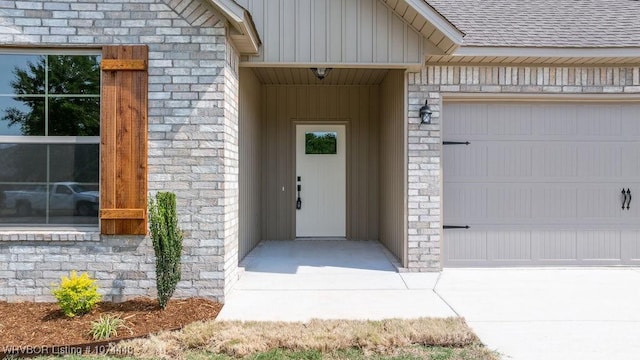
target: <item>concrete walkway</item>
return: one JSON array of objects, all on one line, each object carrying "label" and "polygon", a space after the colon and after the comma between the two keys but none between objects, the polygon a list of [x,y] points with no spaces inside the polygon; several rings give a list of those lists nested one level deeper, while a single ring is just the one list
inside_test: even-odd
[{"label": "concrete walkway", "polygon": [[379,243],[366,241],[314,241],[270,241],[259,244],[243,262],[245,272],[228,297],[218,319],[304,321],[314,318],[335,319],[364,319],[409,318],[428,316],[446,317],[456,315],[438,296],[433,290],[439,273],[421,274],[401,274],[397,272],[385,250]]},{"label": "concrete walkway", "polygon": [[304,321],[314,318],[370,319],[463,316],[487,346],[502,353],[505,359],[527,360],[532,359],[594,359],[621,360],[640,358],[640,268],[500,269],[446,269],[441,273],[396,273],[391,258],[381,245],[375,242],[339,241],[296,241],[292,242],[263,242],[245,259],[245,272],[229,296],[218,319]]}]

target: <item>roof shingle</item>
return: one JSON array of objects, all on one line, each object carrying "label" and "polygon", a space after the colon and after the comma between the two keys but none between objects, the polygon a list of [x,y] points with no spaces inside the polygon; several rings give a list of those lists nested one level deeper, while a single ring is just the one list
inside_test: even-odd
[{"label": "roof shingle", "polygon": [[463,46],[546,47],[640,47],[640,1],[634,0],[424,0],[465,34]]}]

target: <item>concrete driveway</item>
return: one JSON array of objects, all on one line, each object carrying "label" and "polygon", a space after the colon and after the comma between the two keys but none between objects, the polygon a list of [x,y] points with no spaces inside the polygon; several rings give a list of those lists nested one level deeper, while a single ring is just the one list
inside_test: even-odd
[{"label": "concrete driveway", "polygon": [[640,358],[640,268],[575,268],[555,269],[444,269],[434,290],[460,315],[464,317],[486,345],[504,354],[504,358],[521,360],[536,359],[624,360]]},{"label": "concrete driveway", "polygon": [[363,241],[272,241],[261,243],[245,260],[245,272],[228,297],[218,318],[222,320],[261,320],[306,321],[313,318],[338,319],[370,319],[463,316],[487,346],[502,353],[505,359],[619,360],[640,359],[640,268],[446,269],[440,273],[397,273],[392,263],[393,259],[379,243]]}]

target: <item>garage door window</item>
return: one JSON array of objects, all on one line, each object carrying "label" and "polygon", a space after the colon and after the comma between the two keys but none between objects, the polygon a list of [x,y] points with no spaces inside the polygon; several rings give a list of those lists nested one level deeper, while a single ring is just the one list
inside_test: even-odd
[{"label": "garage door window", "polygon": [[96,227],[98,223],[98,204],[100,121],[100,55],[83,53],[57,53],[0,54],[0,227],[48,226],[65,227],[89,226]]}]

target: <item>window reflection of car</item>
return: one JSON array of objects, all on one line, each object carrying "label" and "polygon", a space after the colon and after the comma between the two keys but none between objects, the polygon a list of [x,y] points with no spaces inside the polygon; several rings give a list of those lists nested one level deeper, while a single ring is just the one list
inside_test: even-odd
[{"label": "window reflection of car", "polygon": [[99,192],[95,190],[95,186],[81,184],[74,182],[57,182],[48,187],[40,186],[36,187],[31,190],[16,190],[4,192],[4,207],[10,209],[14,209],[17,216],[30,216],[33,212],[42,213],[46,211],[48,195],[50,213],[59,213],[72,214],[82,216],[93,216],[97,215],[99,204]]}]

